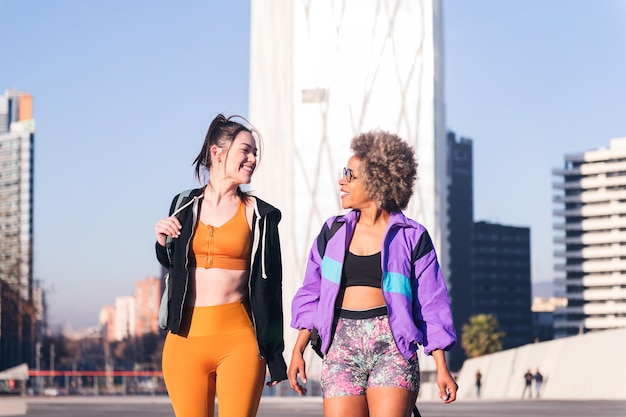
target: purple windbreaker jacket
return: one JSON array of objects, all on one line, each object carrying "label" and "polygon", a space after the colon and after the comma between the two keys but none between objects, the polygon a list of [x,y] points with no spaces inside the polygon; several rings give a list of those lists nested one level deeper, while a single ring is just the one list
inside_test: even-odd
[{"label": "purple windbreaker jacket", "polygon": [[[440,269],[432,242],[425,228],[420,224],[408,218],[402,212],[391,212],[381,251],[382,273],[382,290],[388,309],[388,316],[393,337],[400,352],[407,358],[412,358],[418,349],[418,345],[423,345],[426,355],[437,349],[450,350],[456,342],[449,297],[443,275]],[[330,347],[336,299],[339,293],[345,252],[349,246],[360,212],[353,210],[336,220],[344,223],[327,242],[323,258],[320,253],[326,240],[335,217],[328,218],[310,251],[303,284],[294,297],[292,304],[292,316],[291,327],[298,329],[317,329],[322,342],[321,350],[325,355]],[[417,247],[417,258],[411,266],[412,251]]]}]

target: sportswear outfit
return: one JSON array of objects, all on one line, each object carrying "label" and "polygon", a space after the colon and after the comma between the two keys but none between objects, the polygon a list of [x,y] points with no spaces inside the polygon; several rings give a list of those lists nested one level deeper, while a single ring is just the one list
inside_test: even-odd
[{"label": "sportswear outfit", "polygon": [[[423,226],[399,212],[391,212],[380,255],[381,263],[381,287],[386,304],[387,311],[375,317],[352,318],[336,305],[338,296],[345,285],[344,268],[346,254],[361,212],[353,210],[344,216],[331,217],[325,223],[310,251],[303,284],[293,299],[291,326],[296,329],[317,329],[321,342],[321,351],[325,356],[322,365],[322,385],[325,397],[344,395],[363,395],[366,387],[385,386],[397,386],[417,392],[419,388],[419,366],[416,355],[419,344],[427,355],[436,349],[450,350],[456,342],[448,292],[431,239]],[[378,376],[362,383],[354,382],[375,369]],[[393,364],[386,365],[380,361],[394,352]],[[380,346],[378,342],[387,344],[383,353],[372,351]],[[330,232],[334,222],[342,223],[334,234]],[[351,359],[360,354],[362,358],[353,363]],[[361,386],[355,390],[349,387],[352,383]],[[405,372],[406,378],[400,378],[398,372]],[[341,380],[341,373],[352,375]],[[362,320],[362,323],[348,322],[346,320]]]},{"label": "sportswear outfit", "polygon": [[[250,232],[245,217],[245,207],[242,202],[234,217],[219,228],[203,224],[198,220],[204,192],[202,188],[193,190],[182,202],[176,214],[182,226],[180,237],[172,239],[170,264],[166,248],[156,242],[156,253],[158,261],[170,271],[171,278],[167,325],[168,332],[163,352],[163,369],[165,382],[177,417],[200,417],[213,416],[214,396],[217,391],[220,417],[255,416],[258,407],[267,365],[271,381],[286,380],[286,366],[283,356],[282,270],[278,226],[281,216],[280,211],[257,197],[250,196],[254,204],[252,227]],[[248,270],[248,299],[222,305],[202,307],[193,307],[194,287],[189,268],[208,268]],[[174,214],[178,195],[172,201],[170,215]],[[247,233],[242,227],[244,221]]]}]

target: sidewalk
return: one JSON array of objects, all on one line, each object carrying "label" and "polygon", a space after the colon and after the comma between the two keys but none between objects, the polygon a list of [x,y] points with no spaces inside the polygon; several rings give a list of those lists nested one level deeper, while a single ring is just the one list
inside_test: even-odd
[{"label": "sidewalk", "polygon": [[24,398],[18,397],[0,397],[0,416],[16,416],[25,415],[27,410],[26,401]]},{"label": "sidewalk", "polygon": [[[591,416],[614,417],[626,417],[626,401],[590,400],[504,400],[498,401],[462,400],[454,403],[445,405],[435,401],[418,402],[418,407],[423,417],[523,417],[534,416],[567,417],[587,417]],[[140,396],[134,397],[114,396],[102,397],[27,397],[22,399],[28,406],[26,413],[21,408],[18,414],[3,414],[12,417],[83,417],[87,415],[94,417],[126,416],[141,417],[175,417],[167,396]],[[256,417],[323,417],[322,399],[318,397],[263,397]],[[1,398],[0,409],[4,412],[9,403]]]}]

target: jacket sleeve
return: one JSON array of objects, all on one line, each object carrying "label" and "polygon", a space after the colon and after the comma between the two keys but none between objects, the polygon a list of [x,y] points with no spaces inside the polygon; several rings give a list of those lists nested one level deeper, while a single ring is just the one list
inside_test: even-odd
[{"label": "jacket sleeve", "polygon": [[165,246],[160,245],[157,240],[157,242],[155,242],[155,246],[156,256],[158,261],[163,267],[168,268],[169,268],[169,260],[167,254],[167,252]]},{"label": "jacket sleeve", "polygon": [[[169,268],[169,260],[165,246],[160,245],[156,240],[155,245],[156,256],[159,263],[166,268]],[[169,213],[170,217],[174,211],[176,202],[178,197],[178,193],[173,199],[170,208]]]},{"label": "jacket sleeve", "polygon": [[287,367],[283,356],[284,346],[282,288],[282,263],[280,242],[277,219],[268,220],[267,229],[267,247],[272,249],[269,259],[267,284],[272,285],[268,293],[270,299],[267,300],[269,325],[268,330],[268,346],[264,349],[267,361],[267,365],[269,370],[271,381],[281,381],[287,379],[286,371]]},{"label": "jacket sleeve", "polygon": [[312,246],[309,253],[303,284],[296,293],[292,302],[292,314],[291,327],[298,330],[303,329],[312,330],[314,326],[314,320],[320,296],[321,280],[321,272],[322,256],[320,250],[324,250],[329,237],[330,229],[333,219],[332,217],[323,226]]},{"label": "jacket sleeve", "polygon": [[423,343],[424,353],[428,355],[436,349],[450,350],[456,343],[456,336],[453,323],[450,301],[444,278],[437,259],[436,253],[428,232],[424,231],[420,237],[415,249],[416,253],[414,264],[414,273],[417,283],[417,297],[414,297],[414,312],[418,327],[423,334]]}]

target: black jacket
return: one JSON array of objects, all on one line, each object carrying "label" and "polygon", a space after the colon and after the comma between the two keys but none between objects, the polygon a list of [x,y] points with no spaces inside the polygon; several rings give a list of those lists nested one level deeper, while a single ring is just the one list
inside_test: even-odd
[{"label": "black jacket", "polygon": [[[272,382],[286,379],[286,364],[282,355],[284,351],[282,297],[282,268],[278,224],[282,216],[279,210],[260,199],[252,196],[255,203],[252,226],[251,265],[248,286],[252,320],[255,330],[260,355],[266,358]],[[186,335],[187,330],[184,325],[183,308],[190,289],[188,259],[193,256],[191,242],[202,203],[203,189],[194,189],[182,202],[177,216],[182,226],[181,235],[171,242],[172,265],[170,269],[166,248],[156,242],[156,255],[159,262],[171,271],[170,296],[168,307],[167,329],[175,334]],[[170,216],[174,211],[178,194],[173,200],[170,209]]]}]

